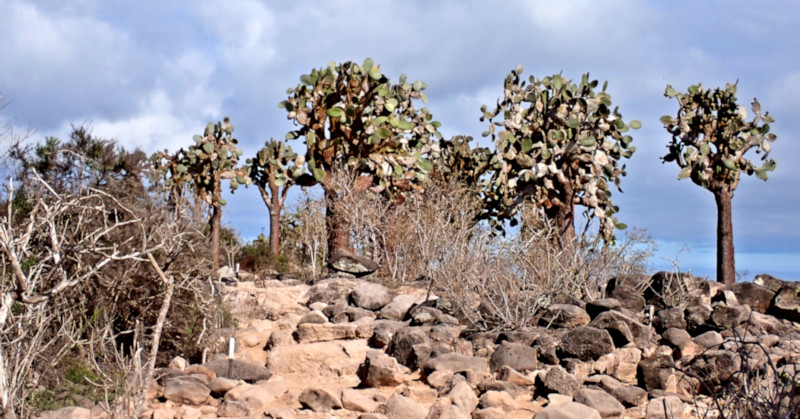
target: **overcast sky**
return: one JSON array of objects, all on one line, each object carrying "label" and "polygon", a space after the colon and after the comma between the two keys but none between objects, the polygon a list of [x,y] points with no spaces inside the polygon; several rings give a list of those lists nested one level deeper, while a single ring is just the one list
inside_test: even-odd
[{"label": "overcast sky", "polygon": [[[42,1],[0,0],[0,87],[6,107],[0,113],[7,126],[35,129],[35,140],[50,134],[65,138],[72,124],[91,124],[96,135],[117,139],[122,146],[153,151],[188,146],[207,123],[230,115],[247,156],[254,153],[270,137],[282,139],[291,126],[278,104],[304,73],[330,63],[371,57],[393,81],[403,73],[427,83],[430,109],[446,137],[457,134],[478,136],[487,126],[479,121],[481,104],[493,105],[502,92],[502,80],[519,63],[527,74],[542,77],[556,73],[578,80],[583,72],[609,84],[608,91],[626,120],[639,119],[644,127],[634,133],[635,155],[628,162],[628,176],[622,180],[623,194],[614,194],[621,222],[646,230],[661,244],[653,266],[669,267],[676,258],[682,270],[714,276],[716,211],[712,194],[687,180],[677,181],[678,166],[662,164],[659,159],[669,138],[658,120],[661,115],[676,113],[676,103],[662,96],[667,83],[684,90],[693,82],[715,87],[739,80],[739,102],[748,105],[755,96],[777,121],[771,126],[778,137],[771,155],[779,164],[767,183],[748,177],[741,182],[733,201],[737,269],[748,279],[761,272],[800,281],[800,117],[800,9],[794,1],[645,1],[623,0],[536,1],[339,1],[127,1],[111,0]],[[267,211],[254,187],[232,196],[222,220],[237,229],[245,240],[267,232]]]}]

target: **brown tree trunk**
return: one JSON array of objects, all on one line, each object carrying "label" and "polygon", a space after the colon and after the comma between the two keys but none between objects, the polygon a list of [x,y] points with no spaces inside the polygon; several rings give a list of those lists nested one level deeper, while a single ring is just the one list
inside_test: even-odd
[{"label": "brown tree trunk", "polygon": [[219,187],[213,192],[212,209],[212,213],[210,222],[211,226],[211,248],[215,271],[220,268],[220,241],[221,215],[221,205],[219,202],[220,195]]},{"label": "brown tree trunk", "polygon": [[735,282],[735,272],[734,249],[733,239],[731,193],[727,186],[723,186],[714,191],[715,200],[717,207],[717,250],[716,273],[718,282],[726,284],[731,284]]},{"label": "brown tree trunk", "polygon": [[350,233],[349,225],[346,214],[340,214],[341,210],[336,203],[336,197],[334,192],[325,191],[326,199],[326,224],[328,233],[327,242],[327,257],[330,261],[339,249],[349,249]]},{"label": "brown tree trunk", "polygon": [[270,246],[272,254],[276,262],[280,254],[280,216],[282,208],[281,198],[279,194],[279,187],[272,184],[270,185],[271,197],[271,205],[269,206],[270,216]]},{"label": "brown tree trunk", "polygon": [[556,229],[557,241],[560,248],[564,248],[575,240],[574,217],[574,212],[573,193],[570,187],[567,185],[558,198],[561,202],[554,206],[545,210],[546,215]]}]

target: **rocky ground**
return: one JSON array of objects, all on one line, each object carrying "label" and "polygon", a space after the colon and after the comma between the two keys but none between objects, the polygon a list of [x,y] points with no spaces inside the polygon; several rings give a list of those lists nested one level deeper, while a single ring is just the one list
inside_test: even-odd
[{"label": "rocky ground", "polygon": [[[776,375],[797,378],[795,368],[800,360],[800,286],[762,275],[753,283],[740,283],[728,287],[686,275],[675,276],[659,273],[650,278],[616,278],[608,283],[606,298],[584,302],[565,295],[540,316],[536,329],[507,332],[477,332],[460,323],[445,299],[426,300],[426,290],[408,287],[392,290],[366,280],[331,278],[309,285],[296,280],[257,280],[230,282],[223,289],[225,302],[239,321],[235,336],[235,360],[229,361],[226,353],[210,354],[207,363],[193,366],[178,357],[162,372],[143,417],[156,419],[237,417],[308,418],[612,418],[666,418],[697,417],[711,404],[710,392],[750,369],[773,381]],[[96,409],[68,408],[41,417],[98,417]]]}]

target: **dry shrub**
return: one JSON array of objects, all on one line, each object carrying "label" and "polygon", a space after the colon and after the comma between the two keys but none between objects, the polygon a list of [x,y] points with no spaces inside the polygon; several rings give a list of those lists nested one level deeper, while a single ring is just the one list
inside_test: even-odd
[{"label": "dry shrub", "polygon": [[304,197],[291,209],[287,209],[281,218],[281,252],[289,261],[296,262],[300,269],[299,274],[313,281],[323,272],[327,250],[327,236],[325,214],[325,204],[323,200],[314,198],[307,192]]},{"label": "dry shrub", "polygon": [[[5,417],[30,415],[31,408],[54,407],[77,402],[57,398],[59,392],[79,391],[112,411],[112,402],[122,402],[123,389],[138,396],[149,370],[141,361],[143,349],[149,350],[150,364],[161,363],[178,354],[190,356],[201,348],[219,320],[218,307],[209,278],[209,263],[201,255],[207,254],[206,239],[186,218],[171,213],[141,195],[113,196],[104,190],[88,187],[78,193],[56,192],[33,171],[23,199],[16,199],[12,186],[0,226],[0,250],[2,261],[0,320],[0,389]],[[157,330],[171,337],[159,345]],[[154,267],[163,267],[163,277]],[[130,389],[138,381],[138,388]]]},{"label": "dry shrub", "polygon": [[[789,353],[781,359],[769,355],[769,351],[759,341],[757,336],[744,336],[735,332],[734,336],[719,346],[731,347],[739,363],[739,367],[730,378],[721,383],[712,383],[703,376],[684,371],[696,383],[697,389],[708,396],[696,396],[695,401],[695,409],[699,417],[708,418],[766,418],[789,419],[800,417],[800,362],[800,347],[792,341],[787,349]],[[709,350],[720,349],[715,346]]]},{"label": "dry shrub", "polygon": [[476,221],[480,212],[480,201],[477,192],[469,186],[432,182],[423,193],[411,197],[394,212],[392,222],[386,226],[393,241],[386,254],[386,260],[395,262],[387,268],[390,278],[401,281],[426,279],[434,291],[454,302],[463,317],[476,327],[514,329],[531,325],[537,312],[548,305],[557,294],[567,294],[576,297],[598,298],[607,280],[616,275],[645,273],[645,262],[654,249],[653,242],[642,232],[633,232],[615,246],[605,245],[599,237],[585,234],[575,243],[565,248],[558,245],[553,228],[543,219],[528,222],[524,233],[508,237],[495,234]]},{"label": "dry shrub", "polygon": [[537,312],[550,304],[556,294],[567,294],[577,297],[598,298],[608,279],[617,275],[644,274],[646,262],[654,249],[654,243],[642,231],[633,231],[615,246],[604,244],[597,235],[584,234],[573,244],[563,249],[554,236],[555,232],[544,218],[535,218],[539,212],[530,211],[522,234],[503,236],[494,233],[477,221],[482,210],[478,191],[469,185],[433,181],[418,193],[406,193],[404,202],[392,201],[354,186],[358,178],[351,173],[333,175],[330,185],[335,185],[340,213],[350,214],[351,245],[356,252],[376,260],[382,267],[378,274],[389,286],[421,280],[434,291],[455,303],[463,318],[480,328],[519,328],[531,325]]}]

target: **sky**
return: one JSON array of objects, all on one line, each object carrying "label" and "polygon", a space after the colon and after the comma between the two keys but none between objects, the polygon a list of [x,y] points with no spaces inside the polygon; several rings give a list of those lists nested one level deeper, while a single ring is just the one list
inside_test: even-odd
[{"label": "sky", "polygon": [[[427,83],[428,106],[446,138],[458,134],[479,137],[488,125],[479,121],[481,104],[492,106],[501,95],[504,77],[519,64],[527,75],[542,77],[558,73],[578,81],[583,73],[608,84],[608,91],[625,120],[641,120],[643,128],[633,133],[636,150],[621,185],[624,193],[614,193],[619,219],[632,228],[645,229],[660,245],[651,261],[653,269],[672,269],[675,262],[682,270],[713,277],[715,268],[716,210],[712,194],[687,180],[677,181],[678,166],[660,162],[669,138],[658,117],[677,112],[677,103],[662,96],[667,83],[682,91],[699,81],[709,88],[738,81],[738,99],[748,107],[755,96],[776,120],[771,126],[778,137],[770,156],[779,164],[767,183],[745,176],[733,198],[736,267],[746,281],[760,272],[800,281],[800,117],[800,10],[794,1],[684,0],[669,1],[603,0],[524,1],[424,0],[384,1],[366,0],[214,1],[0,0],[0,92],[4,106],[0,113],[4,125],[19,132],[33,130],[34,142],[50,135],[66,138],[72,125],[90,124],[96,136],[116,139],[121,146],[149,151],[187,147],[208,122],[230,116],[246,156],[253,155],[270,138],[282,139],[292,126],[278,105],[302,75],[329,63],[372,58],[393,81],[402,74]],[[222,219],[248,241],[268,231],[268,212],[253,186],[230,197]]]}]

